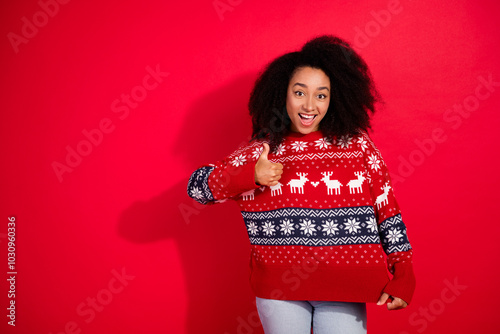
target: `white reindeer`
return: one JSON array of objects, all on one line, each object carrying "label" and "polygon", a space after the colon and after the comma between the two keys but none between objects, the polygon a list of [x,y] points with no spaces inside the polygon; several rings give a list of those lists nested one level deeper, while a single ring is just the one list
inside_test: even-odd
[{"label": "white reindeer", "polygon": [[304,192],[303,186],[308,179],[306,178],[307,174],[308,173],[302,173],[296,172],[297,176],[299,176],[299,179],[292,179],[286,184],[289,185],[290,185],[291,193],[295,193],[295,192],[298,188],[298,193],[301,194],[305,193]]},{"label": "white reindeer", "polygon": [[387,183],[386,182],[382,188],[384,192],[384,193],[380,195],[377,197],[375,202],[377,206],[377,209],[379,209],[384,205],[388,204],[388,193],[391,188],[389,184]]},{"label": "white reindeer", "polygon": [[350,194],[361,193],[362,193],[362,185],[365,179],[367,178],[363,175],[364,173],[362,172],[354,172],[355,176],[357,176],[357,179],[352,180],[351,179],[347,185],[349,186]]},{"label": "white reindeer", "polygon": [[283,194],[282,193],[281,187],[284,185],[279,182],[276,184],[278,185],[270,186],[271,192],[271,196],[279,195]]},{"label": "white reindeer", "polygon": [[329,195],[333,194],[333,190],[335,190],[335,194],[338,195],[340,194],[340,187],[343,185],[337,180],[330,180],[329,176],[333,175],[333,172],[322,172],[323,178],[320,180],[323,181],[327,187],[327,194]]},{"label": "white reindeer", "polygon": [[241,195],[244,201],[249,200],[254,200],[254,194],[256,189],[251,189],[251,190],[241,193]]}]

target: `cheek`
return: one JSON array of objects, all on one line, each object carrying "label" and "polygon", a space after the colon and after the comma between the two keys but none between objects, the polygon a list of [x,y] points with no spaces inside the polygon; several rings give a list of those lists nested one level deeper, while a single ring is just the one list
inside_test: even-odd
[{"label": "cheek", "polygon": [[297,108],[297,104],[295,100],[289,96],[287,96],[286,103],[287,112],[290,113],[296,110]]},{"label": "cheek", "polygon": [[286,103],[287,108],[291,109],[289,110],[292,111],[297,111],[298,108],[299,110],[301,105],[299,100],[295,98],[291,97],[293,98],[287,98]]},{"label": "cheek", "polygon": [[323,115],[327,113],[329,106],[329,101],[328,103],[324,103],[320,110],[321,110],[321,112]]}]

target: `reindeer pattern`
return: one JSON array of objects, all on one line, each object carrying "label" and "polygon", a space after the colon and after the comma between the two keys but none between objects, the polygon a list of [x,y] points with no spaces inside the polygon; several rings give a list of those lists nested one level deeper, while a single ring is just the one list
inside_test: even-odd
[{"label": "reindeer pattern", "polygon": [[[368,205],[372,206],[377,210],[382,210],[387,207],[391,201],[391,187],[386,170],[383,162],[378,151],[367,138],[361,137],[352,143],[359,145],[351,151],[348,147],[327,145],[324,140],[319,140],[306,147],[286,145],[288,154],[281,150],[269,156],[270,161],[284,163],[284,172],[278,183],[272,186],[265,186],[240,193],[240,199],[250,205],[261,195],[268,196],[269,202],[264,204],[270,209],[274,206],[301,204],[299,206],[335,206]],[[258,159],[262,150],[254,150],[253,158]],[[310,159],[312,163],[305,165]]]},{"label": "reindeer pattern", "polygon": [[241,195],[244,201],[250,200],[254,200],[254,196],[255,192],[256,189],[251,189],[251,190],[241,193]]},{"label": "reindeer pattern", "polygon": [[335,191],[335,195],[340,195],[340,187],[343,185],[337,180],[331,180],[330,178],[333,174],[333,172],[323,172],[320,174],[324,177],[320,180],[323,181],[327,187],[327,194],[330,195],[333,193],[333,189]]},{"label": "reindeer pattern", "polygon": [[365,177],[363,172],[356,172],[354,173],[357,178],[358,179],[350,180],[348,184],[347,184],[349,187],[350,194],[361,193],[362,193],[362,185],[364,180],[366,180],[366,177]]},{"label": "reindeer pattern", "polygon": [[[365,172],[354,172],[355,179],[350,179],[349,183],[343,184],[337,179],[333,178],[335,172],[331,171],[326,172],[321,172],[322,178],[318,181],[309,180],[308,173],[300,172],[296,172],[295,174],[299,178],[292,178],[286,183],[290,188],[290,193],[295,194],[304,194],[304,187],[307,182],[311,183],[316,188],[319,184],[321,180],[326,186],[327,195],[341,195],[342,187],[349,186],[349,194],[362,194],[364,181],[368,179]],[[284,184],[279,181],[276,185],[267,187],[262,187],[260,189],[263,193],[266,188],[270,189],[272,197],[283,195],[283,188]],[[390,186],[386,184],[383,189],[384,193],[378,197],[376,203],[378,207],[387,204],[387,196]],[[241,194],[243,201],[254,200],[255,193],[255,189],[252,189]]]},{"label": "reindeer pattern", "polygon": [[387,181],[382,188],[383,192],[382,194],[377,197],[375,203],[377,207],[377,209],[380,209],[383,205],[387,205],[388,203],[388,194],[391,187]]},{"label": "reindeer pattern", "polygon": [[293,179],[288,182],[287,185],[290,185],[290,189],[291,193],[295,193],[297,190],[299,194],[304,194],[304,184],[308,181],[307,177],[306,179],[307,173],[303,173],[297,172],[296,175],[299,176],[299,179]]},{"label": "reindeer pattern", "polygon": [[270,186],[271,192],[271,196],[275,196],[283,194],[282,193],[281,187],[284,185],[282,183],[278,182],[278,184],[273,186]]}]

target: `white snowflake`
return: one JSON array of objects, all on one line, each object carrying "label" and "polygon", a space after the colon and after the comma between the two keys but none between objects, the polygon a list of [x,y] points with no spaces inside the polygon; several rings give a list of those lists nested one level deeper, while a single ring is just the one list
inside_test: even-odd
[{"label": "white snowflake", "polygon": [[315,146],[319,147],[320,149],[324,149],[332,145],[330,142],[328,142],[326,138],[322,138],[315,141]]},{"label": "white snowflake", "polygon": [[357,142],[360,146],[361,150],[364,152],[368,147],[368,143],[364,137],[359,137],[357,141]]},{"label": "white snowflake", "polygon": [[307,146],[307,142],[301,141],[295,141],[297,142],[293,142],[291,146],[292,146],[292,149],[295,149],[296,152],[300,151],[304,151],[304,150]]},{"label": "white snowflake", "polygon": [[284,219],[280,225],[282,233],[286,235],[290,235],[294,229],[294,227],[291,220],[289,219]]},{"label": "white snowflake", "polygon": [[285,151],[285,145],[281,144],[277,147],[276,151],[276,155],[282,155]]},{"label": "white snowflake", "polygon": [[352,137],[348,136],[349,135],[343,135],[345,136],[341,136],[337,141],[337,145],[343,148],[349,148],[349,145],[350,147],[352,141]]},{"label": "white snowflake", "polygon": [[399,230],[400,229],[394,228],[390,230],[386,238],[387,241],[393,244],[398,242],[399,240],[399,238],[403,237],[403,233],[402,235]]},{"label": "white snowflake", "polygon": [[305,219],[300,223],[301,227],[301,231],[305,232],[303,233],[309,236],[313,234],[315,231],[316,230],[311,220],[307,219]]},{"label": "white snowflake", "polygon": [[381,168],[380,167],[381,162],[376,154],[372,154],[368,159],[368,163],[371,167],[373,169],[376,171]]},{"label": "white snowflake", "polygon": [[234,158],[231,162],[233,166],[237,167],[246,163],[246,156],[242,154],[240,154],[240,155]]},{"label": "white snowflake", "polygon": [[202,191],[197,187],[193,187],[191,190],[191,196],[197,199],[200,199],[204,197]]},{"label": "white snowflake", "polygon": [[326,232],[326,235],[335,235],[335,233],[339,231],[338,224],[334,223],[331,219],[329,219],[322,225],[323,229],[323,232]]},{"label": "white snowflake", "polygon": [[259,159],[259,158],[263,151],[263,147],[262,146],[260,147],[256,147],[252,154],[252,157],[255,159]]},{"label": "white snowflake", "polygon": [[276,232],[275,227],[272,222],[268,221],[266,221],[262,229],[267,236],[273,235]]},{"label": "white snowflake", "polygon": [[367,227],[371,232],[377,232],[378,230],[378,228],[377,223],[374,217],[371,217],[366,221]]},{"label": "white snowflake", "polygon": [[347,224],[346,222],[345,225],[345,229],[349,232],[355,234],[353,233],[358,233],[358,230],[361,230],[360,223],[355,220],[357,219],[353,218],[348,218]]},{"label": "white snowflake", "polygon": [[248,226],[248,231],[251,235],[255,236],[258,232],[258,228],[255,222],[250,222]]}]

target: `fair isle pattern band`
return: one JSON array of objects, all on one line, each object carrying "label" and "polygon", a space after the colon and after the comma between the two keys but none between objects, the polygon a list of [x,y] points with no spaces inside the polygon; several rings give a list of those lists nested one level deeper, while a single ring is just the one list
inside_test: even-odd
[{"label": "fair isle pattern band", "polygon": [[274,158],[270,161],[277,163],[281,163],[291,161],[301,161],[305,160],[307,161],[327,159],[353,158],[358,158],[363,156],[363,152],[359,151],[353,152],[335,152],[315,153],[295,155],[286,156],[281,158]]},{"label": "fair isle pattern band", "polygon": [[258,220],[269,219],[273,219],[285,217],[305,217],[324,218],[328,218],[352,215],[374,215],[374,210],[372,206],[364,206],[360,207],[351,207],[328,209],[318,209],[296,208],[285,208],[276,210],[255,212],[249,211],[240,211],[244,219]]},{"label": "fair isle pattern band", "polygon": [[407,251],[412,249],[407,236],[406,226],[403,222],[400,214],[398,214],[385,220],[380,224],[380,236],[382,239],[382,243],[385,253],[390,254],[396,252],[400,252]]},{"label": "fair isle pattern band", "polygon": [[211,173],[215,168],[206,166],[198,169],[192,174],[188,182],[188,186],[187,188],[188,194],[202,204],[206,204],[209,202],[214,201],[213,195],[209,188],[208,183],[208,179]]},{"label": "fair isle pattern band", "polygon": [[255,212],[241,211],[243,216],[251,243],[257,245],[293,245],[320,246],[370,244],[380,244],[378,225],[375,218],[373,207],[365,206],[363,207],[324,209],[286,208],[262,212]]}]

